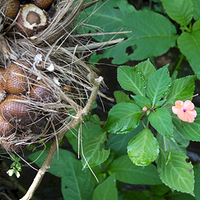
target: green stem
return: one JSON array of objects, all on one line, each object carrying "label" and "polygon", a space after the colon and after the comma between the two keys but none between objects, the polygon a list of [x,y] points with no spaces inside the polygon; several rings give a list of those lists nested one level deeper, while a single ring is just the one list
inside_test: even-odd
[{"label": "green stem", "polygon": [[150,128],[149,127],[149,120],[147,120],[146,129]]},{"label": "green stem", "polygon": [[184,56],[185,55],[181,54],[177,64],[172,73],[171,77],[173,77],[174,73],[179,70],[179,68],[184,58]]}]

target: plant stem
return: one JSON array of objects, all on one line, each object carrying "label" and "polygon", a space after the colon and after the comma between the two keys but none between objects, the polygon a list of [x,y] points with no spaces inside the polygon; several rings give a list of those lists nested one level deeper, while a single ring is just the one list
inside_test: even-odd
[{"label": "plant stem", "polygon": [[47,170],[49,169],[55,153],[59,145],[66,133],[68,131],[76,127],[82,120],[83,116],[87,115],[89,111],[94,103],[98,94],[99,87],[101,83],[103,80],[103,78],[101,77],[94,79],[91,72],[90,76],[91,82],[93,85],[92,92],[88,101],[88,102],[84,108],[79,110],[73,120],[67,124],[63,125],[56,137],[52,145],[42,166],[39,170],[34,179],[26,194],[19,200],[30,200],[32,197],[35,191],[38,187],[39,186],[42,179]]},{"label": "plant stem", "polygon": [[181,54],[177,64],[172,73],[171,77],[173,77],[175,73],[175,72],[179,71],[180,68],[179,68],[184,58],[184,56],[185,55]]}]

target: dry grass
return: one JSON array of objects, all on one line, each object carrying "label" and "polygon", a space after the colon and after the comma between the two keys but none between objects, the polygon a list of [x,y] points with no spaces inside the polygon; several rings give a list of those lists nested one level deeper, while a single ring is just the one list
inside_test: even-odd
[{"label": "dry grass", "polygon": [[[124,40],[119,39],[101,43],[92,42],[89,40],[83,44],[80,39],[95,34],[76,34],[77,27],[82,25],[84,21],[77,23],[77,17],[82,10],[97,2],[97,0],[90,3],[84,4],[84,0],[56,0],[54,4],[55,9],[49,18],[49,24],[47,28],[38,34],[28,38],[19,33],[15,26],[17,16],[13,22],[0,16],[0,41],[2,45],[0,47],[0,67],[5,68],[9,62],[17,63],[28,75],[28,92],[22,96],[27,99],[22,102],[27,104],[31,112],[35,112],[36,115],[41,117],[34,119],[26,126],[29,128],[22,128],[16,123],[15,127],[16,131],[11,135],[7,136],[3,135],[0,136],[0,141],[8,151],[17,150],[29,144],[49,141],[50,139],[54,137],[75,118],[76,114],[85,106],[93,87],[92,81],[97,77],[95,68],[84,63],[84,59],[95,51],[109,45],[113,45]],[[29,96],[31,88],[40,82],[44,83],[45,87],[53,96],[53,101],[49,102],[37,101],[32,100]],[[36,134],[33,130],[42,120],[45,125],[42,129],[39,129]],[[26,61],[29,65],[29,67],[20,63],[19,61]],[[36,68],[37,63],[42,69],[41,71]],[[100,91],[98,94],[106,98]],[[37,56],[42,59],[37,62]],[[47,68],[52,68],[51,73]],[[35,77],[40,80],[36,82]],[[6,146],[2,141],[6,141]],[[109,33],[114,35],[118,33]]]},{"label": "dry grass", "polygon": [[[28,105],[30,110],[40,116],[41,118],[34,120],[29,124],[25,125],[29,128],[22,129],[16,122],[16,131],[11,135],[5,137],[4,135],[0,137],[0,140],[6,142],[6,145],[2,143],[7,150],[18,150],[29,144],[49,141],[53,137],[76,116],[76,114],[80,109],[84,107],[91,91],[92,87],[90,77],[96,77],[95,73],[92,67],[86,65],[82,58],[78,56],[75,46],[79,45],[79,49],[82,45],[77,38],[73,39],[72,34],[78,26],[73,26],[77,16],[82,9],[90,4],[84,5],[84,0],[59,0],[54,2],[55,11],[51,17],[49,17],[49,23],[48,27],[37,35],[28,38],[20,34],[15,27],[16,20],[11,22],[6,19],[0,18],[1,26],[1,34],[0,39],[2,43],[0,50],[1,54],[1,67],[6,68],[8,62],[17,63],[30,77],[28,78],[29,84],[28,91],[25,95],[21,95],[27,99],[22,102]],[[53,94],[54,100],[50,102],[34,101],[29,96],[30,91],[33,86],[42,81],[45,85],[45,88]],[[32,127],[34,127],[44,119],[45,126],[39,133],[35,134]],[[42,70],[35,69],[37,55],[41,55],[42,59],[39,64],[42,68]],[[26,61],[30,67],[20,64],[19,60]],[[53,67],[55,69],[51,72],[48,71],[48,67]],[[40,80],[40,81],[31,80],[33,76]],[[86,47],[81,51],[84,56],[84,51],[90,47]],[[74,51],[69,51],[70,47]]]}]

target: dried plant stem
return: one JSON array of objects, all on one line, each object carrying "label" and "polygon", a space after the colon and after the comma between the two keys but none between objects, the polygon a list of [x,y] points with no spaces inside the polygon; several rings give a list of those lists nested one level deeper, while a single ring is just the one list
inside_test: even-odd
[{"label": "dried plant stem", "polygon": [[13,200],[8,196],[6,196],[8,195],[2,192],[0,192],[0,195],[3,196],[8,200]]},{"label": "dried plant stem", "polygon": [[85,46],[71,47],[67,47],[66,50],[74,52],[72,51],[76,50],[77,53],[77,51],[81,51],[81,52],[85,50],[90,50],[98,48],[102,47],[100,48],[102,48],[107,45],[111,45],[119,43],[123,41],[124,39],[122,38],[121,38],[114,40],[105,42],[101,42],[95,43],[95,42],[91,44],[83,45]]},{"label": "dried plant stem", "polygon": [[83,116],[87,115],[92,106],[95,101],[98,94],[98,90],[100,85],[103,80],[103,78],[101,77],[94,79],[91,74],[90,78],[93,85],[92,92],[88,101],[88,102],[84,108],[78,111],[74,119],[68,124],[61,129],[54,141],[41,168],[40,168],[33,181],[26,194],[19,200],[27,200],[31,199],[35,191],[38,187],[44,175],[49,168],[55,153],[57,149],[59,143],[60,143],[67,131],[76,127],[82,120]]}]

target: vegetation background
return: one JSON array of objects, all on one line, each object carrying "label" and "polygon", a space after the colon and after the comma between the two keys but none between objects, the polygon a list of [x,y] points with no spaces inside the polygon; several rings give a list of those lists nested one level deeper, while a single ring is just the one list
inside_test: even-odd
[{"label": "vegetation background", "polygon": [[[103,47],[90,56],[87,61],[89,65],[93,65],[98,68],[99,74],[103,76],[107,87],[100,90],[108,96],[115,98],[114,103],[99,97],[91,112],[75,130],[67,133],[60,148],[51,165],[49,171],[35,194],[34,199],[99,200],[127,200],[131,199],[144,200],[184,199],[191,200],[200,199],[200,170],[199,159],[200,123],[199,108],[195,108],[198,113],[194,123],[182,122],[172,112],[171,108],[177,100],[192,100],[196,107],[199,107],[200,101],[198,95],[199,91],[200,65],[200,0],[108,0],[99,2],[93,6],[83,11],[79,17],[77,23],[83,23],[81,27],[75,30],[79,33],[94,33],[94,37],[89,39],[96,41],[107,41],[113,38],[124,38],[124,41],[114,46]],[[16,173],[21,170],[21,160],[9,161],[4,158],[2,164],[2,185],[0,191],[5,191],[13,199],[18,199],[31,183],[34,176],[35,171],[29,167],[22,165],[22,170],[20,178],[10,177],[5,173],[10,164]],[[47,153],[50,144],[46,144],[46,150],[41,149],[31,154],[31,146],[24,153],[25,160],[34,161],[36,167],[41,166]],[[142,111],[145,106],[147,111]]]}]

